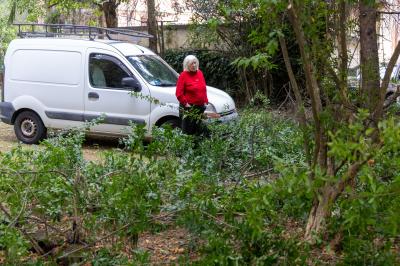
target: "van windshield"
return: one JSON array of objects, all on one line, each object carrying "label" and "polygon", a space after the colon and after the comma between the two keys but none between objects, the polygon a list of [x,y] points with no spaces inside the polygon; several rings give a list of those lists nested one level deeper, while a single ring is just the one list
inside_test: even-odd
[{"label": "van windshield", "polygon": [[127,58],[132,65],[148,83],[154,86],[166,87],[171,86],[175,86],[178,78],[177,73],[174,71],[165,63],[156,56],[152,55],[139,55],[137,56],[128,56]]}]

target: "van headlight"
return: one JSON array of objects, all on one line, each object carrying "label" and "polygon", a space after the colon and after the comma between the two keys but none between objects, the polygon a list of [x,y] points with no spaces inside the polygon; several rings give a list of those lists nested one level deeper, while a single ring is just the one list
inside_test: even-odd
[{"label": "van headlight", "polygon": [[210,103],[209,102],[206,106],[205,112],[208,112],[217,113],[216,109],[214,105]]}]

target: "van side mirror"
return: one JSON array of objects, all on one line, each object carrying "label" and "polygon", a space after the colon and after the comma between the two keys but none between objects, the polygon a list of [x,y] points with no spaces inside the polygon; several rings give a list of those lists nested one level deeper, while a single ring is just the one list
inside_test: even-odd
[{"label": "van side mirror", "polygon": [[135,79],[131,77],[124,77],[126,78],[122,78],[121,83],[123,87],[123,88],[130,89],[136,92],[140,92],[141,90],[141,86],[139,82]]}]

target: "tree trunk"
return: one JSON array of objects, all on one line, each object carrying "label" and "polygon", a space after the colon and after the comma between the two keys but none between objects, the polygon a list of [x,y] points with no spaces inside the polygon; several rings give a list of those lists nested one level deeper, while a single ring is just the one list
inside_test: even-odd
[{"label": "tree trunk", "polygon": [[290,20],[294,31],[296,38],[298,44],[303,65],[304,72],[306,79],[306,85],[311,102],[313,117],[315,125],[315,145],[312,166],[313,169],[319,165],[326,165],[326,162],[320,160],[325,158],[324,153],[321,149],[325,149],[324,148],[325,143],[323,143],[324,130],[321,124],[320,117],[322,106],[321,98],[320,94],[320,90],[315,73],[315,67],[313,64],[312,57],[308,49],[302,22],[299,17],[297,9],[292,0],[290,2],[289,8]]},{"label": "tree trunk", "polygon": [[155,9],[155,4],[154,0],[147,0],[147,4],[148,22],[148,33],[152,35],[154,37],[149,39],[149,48],[153,51],[157,53],[157,25]]},{"label": "tree trunk", "polygon": [[374,118],[374,119],[378,121],[382,116],[383,115],[384,103],[387,90],[393,70],[398,59],[400,55],[400,42],[399,40],[390,60],[385,72],[385,74],[381,84],[380,93],[380,101],[375,111]]},{"label": "tree trunk", "polygon": [[360,57],[362,80],[362,86],[361,88],[362,94],[365,98],[367,106],[364,106],[372,113],[376,108],[379,103],[380,95],[380,89],[379,62],[378,51],[376,27],[377,25],[377,13],[375,1],[366,1],[364,0],[359,2],[359,12],[360,34]]},{"label": "tree trunk", "polygon": [[298,120],[303,132],[304,144],[304,148],[309,166],[311,166],[310,149],[309,145],[310,141],[307,134],[307,120],[305,114],[304,104],[302,98],[298,84],[296,80],[295,75],[292,68],[286,43],[285,37],[280,36],[279,41],[284,61],[285,65],[288,75],[295,97],[296,105],[295,104],[296,112],[297,121]]},{"label": "tree trunk", "polygon": [[347,94],[348,93],[347,89],[348,83],[347,85],[348,75],[348,66],[349,58],[348,60],[347,37],[346,23],[347,17],[347,6],[345,0],[341,0],[339,4],[339,21],[337,29],[336,29],[339,33],[338,37],[339,67],[339,78],[340,96],[342,105],[346,106],[350,106]]},{"label": "tree trunk", "polygon": [[319,233],[323,231],[325,227],[325,223],[326,219],[330,216],[330,211],[333,199],[335,198],[335,192],[332,186],[327,184],[322,190],[320,194],[320,198],[314,198],[314,202],[309,215],[306,227],[305,239],[310,242],[313,242],[313,235]]},{"label": "tree trunk", "polygon": [[104,27],[104,14],[102,11],[102,13],[98,18],[98,23],[99,27]]},{"label": "tree trunk", "polygon": [[359,171],[361,167],[367,160],[360,162],[355,162],[350,166],[345,174],[338,178],[338,182],[334,183],[327,182],[318,194],[319,196],[314,199],[314,202],[310,212],[306,228],[305,239],[313,244],[314,240],[313,235],[321,233],[325,230],[325,223],[326,219],[330,217],[331,213],[331,209],[333,204],[342,192],[344,191],[345,187],[351,184],[354,184],[354,180]]},{"label": "tree trunk", "polygon": [[107,28],[114,28],[118,27],[117,9],[119,4],[120,3],[115,0],[110,0],[103,3],[101,8],[104,14]]},{"label": "tree trunk", "polygon": [[0,90],[4,90],[3,89],[4,76],[2,71],[0,71]]}]

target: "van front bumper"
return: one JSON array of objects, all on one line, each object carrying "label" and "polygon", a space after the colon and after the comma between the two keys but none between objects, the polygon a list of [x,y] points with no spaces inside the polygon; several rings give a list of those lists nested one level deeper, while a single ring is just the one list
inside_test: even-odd
[{"label": "van front bumper", "polygon": [[5,123],[10,124],[12,124],[12,118],[14,114],[15,110],[11,102],[0,102],[0,120]]},{"label": "van front bumper", "polygon": [[205,121],[207,122],[205,123],[220,122],[224,123],[236,120],[238,118],[238,114],[236,110],[235,109],[233,110],[222,113],[215,114],[217,113],[215,113],[211,115],[208,115],[208,117]]}]

